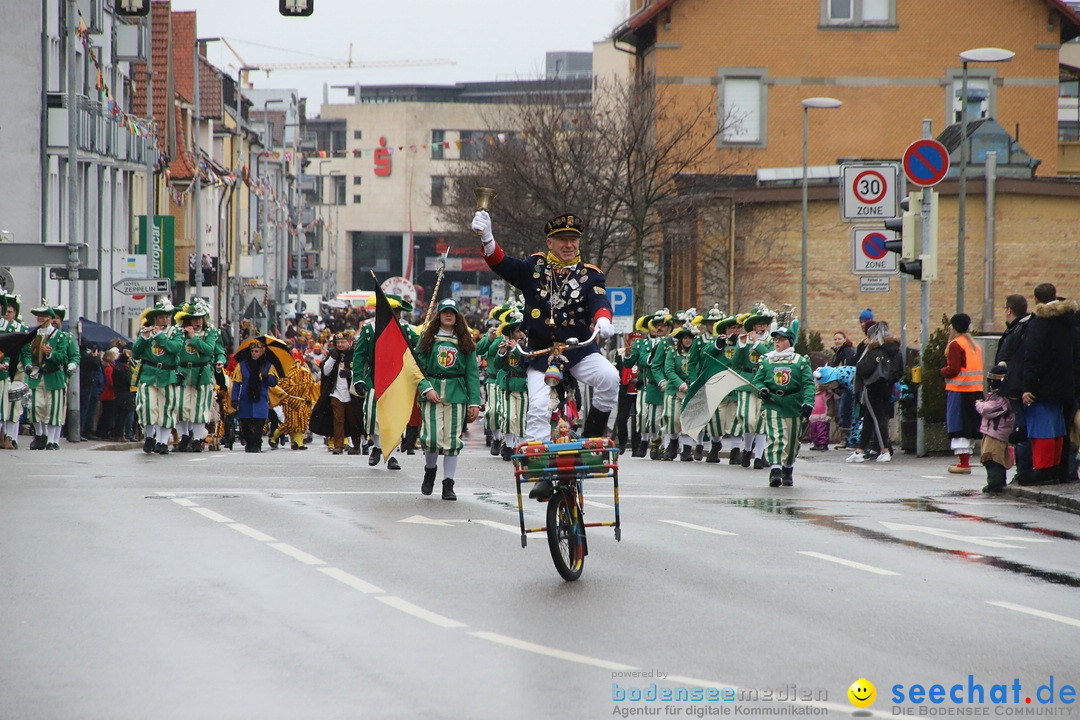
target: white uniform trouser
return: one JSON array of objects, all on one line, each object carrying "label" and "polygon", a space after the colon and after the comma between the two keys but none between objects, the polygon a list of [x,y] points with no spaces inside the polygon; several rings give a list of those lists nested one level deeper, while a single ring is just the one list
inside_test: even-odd
[{"label": "white uniform trouser", "polygon": [[[593,353],[586,356],[572,366],[566,368],[580,384],[592,387],[592,407],[601,412],[610,412],[615,408],[618,399],[619,373],[611,363],[599,353]],[[550,394],[552,389],[544,382],[545,371],[531,367],[527,372],[529,399],[526,433],[526,440],[550,441],[551,436]]]}]

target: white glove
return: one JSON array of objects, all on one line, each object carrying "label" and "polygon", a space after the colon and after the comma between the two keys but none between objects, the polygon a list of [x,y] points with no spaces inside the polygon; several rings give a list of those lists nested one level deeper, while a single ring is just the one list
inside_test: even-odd
[{"label": "white glove", "polygon": [[495,244],[492,229],[492,224],[491,219],[487,211],[477,210],[474,216],[471,226],[472,230],[480,236],[483,249],[483,254],[486,256],[494,252]]},{"label": "white glove", "polygon": [[612,322],[606,317],[601,316],[595,323],[595,327],[598,333],[598,339],[602,340],[606,340],[612,337],[615,331]]}]

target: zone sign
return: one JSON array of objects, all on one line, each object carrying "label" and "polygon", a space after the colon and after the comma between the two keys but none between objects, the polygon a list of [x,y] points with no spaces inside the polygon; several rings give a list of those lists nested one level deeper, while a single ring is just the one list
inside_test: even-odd
[{"label": "zone sign", "polygon": [[896,164],[843,164],[842,169],[842,220],[849,221],[876,219],[889,219],[897,216],[897,196],[899,168]]}]

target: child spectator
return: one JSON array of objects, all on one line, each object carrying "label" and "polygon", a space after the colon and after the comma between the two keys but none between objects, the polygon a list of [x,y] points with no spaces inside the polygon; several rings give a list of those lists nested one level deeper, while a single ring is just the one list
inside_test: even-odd
[{"label": "child spectator", "polygon": [[815,382],[815,390],[813,411],[809,418],[809,433],[812,444],[811,450],[820,451],[827,451],[829,447],[830,426],[828,412],[828,400],[831,392]]},{"label": "child spectator", "polygon": [[1005,364],[997,364],[988,374],[989,395],[987,399],[976,401],[976,410],[981,416],[980,432],[982,436],[981,454],[980,459],[987,472],[988,482],[981,492],[993,494],[1002,492],[1006,485],[1006,470],[1013,466],[1013,451],[1007,440],[1015,425],[1015,418],[1008,399],[998,393],[1007,371]]}]

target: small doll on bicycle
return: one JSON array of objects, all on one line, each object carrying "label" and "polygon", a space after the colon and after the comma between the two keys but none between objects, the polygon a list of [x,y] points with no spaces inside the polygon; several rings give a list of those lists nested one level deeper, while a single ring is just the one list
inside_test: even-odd
[{"label": "small doll on bicycle", "polygon": [[555,444],[573,442],[579,440],[579,436],[572,431],[570,424],[565,418],[560,418],[555,427],[552,437],[552,443]]}]

